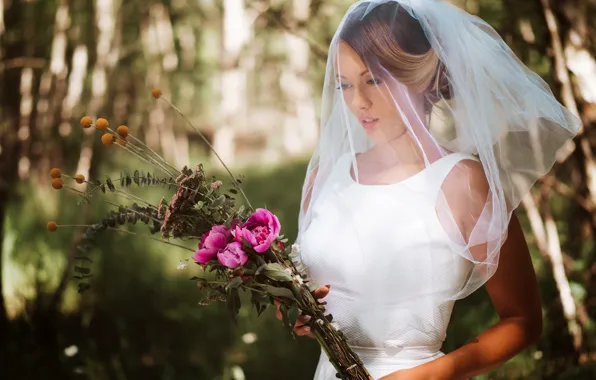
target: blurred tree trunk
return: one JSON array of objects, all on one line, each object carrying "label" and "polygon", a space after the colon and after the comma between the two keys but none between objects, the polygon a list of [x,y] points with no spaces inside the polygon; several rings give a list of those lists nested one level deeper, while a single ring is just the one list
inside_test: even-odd
[{"label": "blurred tree trunk", "polygon": [[[595,123],[593,112],[596,101],[596,67],[595,52],[590,41],[595,37],[593,30],[588,27],[588,15],[595,12],[594,5],[587,0],[574,0],[565,2],[545,0],[540,0],[544,17],[547,26],[557,81],[560,87],[562,102],[582,120],[584,126],[574,144],[570,144],[559,161],[571,156],[575,165],[571,168],[573,192],[591,206],[596,204],[596,162],[593,155],[594,147],[591,141],[591,130]],[[576,226],[576,229],[569,229],[574,245],[579,252],[574,255],[579,261],[593,262],[596,257],[596,251],[593,247],[587,254],[581,254],[585,245],[596,240],[596,215],[579,205],[569,210],[570,226]],[[596,272],[587,268],[587,274],[585,282],[586,293],[585,304],[578,303],[576,318],[589,329],[590,309],[592,318],[596,317],[596,309],[583,306],[589,304],[596,293]],[[588,358],[587,349],[577,331],[571,330],[576,351],[581,353],[579,360],[583,362]],[[588,227],[586,232],[584,225]],[[570,315],[566,312],[568,319]]]},{"label": "blurred tree trunk", "polygon": [[574,349],[579,350],[582,344],[581,328],[577,320],[577,314],[576,305],[573,297],[563,261],[558,231],[552,215],[550,211],[549,198],[546,194],[541,197],[540,208],[533,199],[532,194],[528,194],[522,201],[526,211],[536,242],[537,247],[545,259],[551,264],[554,277],[561,301],[568,329],[573,339]]},{"label": "blurred tree trunk", "polygon": [[[221,59],[221,77],[219,114],[215,117],[216,123],[213,139],[213,146],[225,163],[233,165],[236,159],[236,139],[239,130],[243,130],[243,123],[247,118],[246,104],[247,100],[247,75],[246,70],[243,66],[241,57],[242,49],[251,38],[251,29],[247,22],[247,18],[244,0],[223,0],[223,7]],[[215,165],[219,165],[215,157],[213,161]]]},{"label": "blurred tree trunk", "polygon": [[7,316],[6,305],[3,290],[3,260],[4,256],[3,247],[7,209],[14,195],[15,186],[18,181],[18,161],[22,148],[18,133],[20,125],[20,99],[15,93],[20,87],[22,73],[21,69],[27,65],[26,47],[22,40],[16,39],[7,40],[6,36],[18,34],[23,30],[24,20],[24,2],[12,2],[8,8],[0,7],[4,20],[0,27],[0,56],[2,60],[0,67],[0,89],[2,96],[2,102],[0,106],[0,221],[0,331],[6,331]]},{"label": "blurred tree trunk", "polygon": [[287,55],[287,64],[282,70],[280,78],[280,87],[284,93],[286,113],[283,128],[283,144],[285,153],[292,155],[301,155],[312,150],[318,137],[318,129],[314,101],[310,85],[309,71],[310,63],[310,47],[308,41],[301,37],[306,34],[306,27],[310,14],[311,0],[292,0],[292,15],[288,22],[289,29],[284,30],[284,36]]}]

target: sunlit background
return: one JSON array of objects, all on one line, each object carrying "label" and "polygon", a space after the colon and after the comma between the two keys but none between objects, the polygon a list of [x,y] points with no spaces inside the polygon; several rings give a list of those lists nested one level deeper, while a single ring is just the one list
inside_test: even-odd
[{"label": "sunlit background", "polygon": [[[302,380],[312,378],[319,353],[318,344],[306,338],[293,339],[268,309],[259,319],[247,305],[241,312],[237,326],[233,324],[224,305],[200,306],[198,290],[191,279],[196,267],[176,268],[189,252],[130,234],[106,231],[93,254],[92,288],[81,296],[75,289],[73,264],[84,227],[47,232],[46,223],[83,225],[97,222],[113,209],[96,197],[91,204],[78,205],[75,192],[51,188],[49,172],[54,166],[71,175],[79,173],[90,179],[120,176],[121,170],[152,170],[116,145],[103,146],[97,132],[79,127],[81,116],[106,117],[114,127],[123,124],[176,167],[201,163],[225,181],[224,173],[199,136],[176,112],[150,95],[157,86],[209,140],[235,173],[246,176],[244,189],[254,205],[265,206],[277,213],[290,240],[295,237],[301,188],[307,160],[317,139],[319,103],[328,44],[350,0],[0,0],[0,340],[0,379],[97,379]],[[462,0],[453,2],[491,23],[526,64],[543,76],[563,103],[582,118],[586,129],[563,153],[550,176],[537,184],[531,197],[525,199],[519,213],[531,245],[543,299],[545,330],[539,342],[502,367],[479,379],[596,379],[596,247],[596,165],[594,161],[596,98],[596,6],[593,0]],[[480,291],[457,305],[443,350],[457,348],[497,320],[486,294]],[[132,194],[155,203],[172,193],[159,187],[130,190]],[[147,234],[140,225],[126,230]],[[81,191],[85,185],[71,184]]]}]

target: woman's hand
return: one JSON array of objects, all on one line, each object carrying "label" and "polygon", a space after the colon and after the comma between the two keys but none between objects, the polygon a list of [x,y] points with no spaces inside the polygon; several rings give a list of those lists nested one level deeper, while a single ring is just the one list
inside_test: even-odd
[{"label": "woman's hand", "polygon": [[424,364],[419,366],[407,369],[401,370],[396,371],[380,378],[377,380],[450,380],[451,378],[447,374],[441,373],[440,369],[430,363]]},{"label": "woman's hand", "polygon": [[[299,336],[307,336],[313,339],[313,336],[310,327],[307,325],[311,318],[312,317],[307,315],[305,316],[300,316],[298,317],[294,326],[294,332]],[[328,295],[330,289],[330,285],[326,285],[318,288],[313,292],[313,296],[317,299],[321,299]],[[278,320],[282,321],[283,317],[280,308],[280,302],[275,299],[276,311],[276,316]]]}]

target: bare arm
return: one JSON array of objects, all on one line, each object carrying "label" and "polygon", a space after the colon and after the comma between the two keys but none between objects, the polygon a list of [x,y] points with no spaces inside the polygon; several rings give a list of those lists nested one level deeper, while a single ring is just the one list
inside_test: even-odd
[{"label": "bare arm", "polygon": [[[500,251],[500,257],[496,273],[486,282],[485,287],[498,314],[500,321],[473,340],[460,348],[434,361],[410,369],[395,372],[383,378],[383,380],[418,379],[434,380],[445,379],[453,380],[465,379],[488,372],[501,365],[519,353],[537,340],[542,332],[542,314],[538,286],[527,243],[517,217],[513,214],[509,225],[507,238]],[[451,210],[462,210],[461,215],[479,214],[484,206],[488,191],[488,185],[480,167],[467,162],[462,169],[472,169],[468,174],[472,173],[466,182],[456,175],[446,181],[448,187],[450,180],[453,184],[453,194],[464,194],[447,199]],[[469,235],[475,226],[475,218],[468,218],[460,224],[460,229]],[[481,245],[470,249],[473,256],[481,260],[486,251],[485,247]],[[465,184],[474,193],[466,192],[460,185]]]},{"label": "bare arm", "polygon": [[489,371],[501,365],[536,341],[540,336],[542,329],[542,320],[541,307],[537,283],[528,248],[518,220],[514,215],[510,224],[508,237],[502,248],[499,266],[495,274],[486,284],[486,288],[500,318],[499,322],[485,331],[475,339],[462,347],[434,361],[416,368],[422,373],[428,373],[427,379],[466,379]]}]

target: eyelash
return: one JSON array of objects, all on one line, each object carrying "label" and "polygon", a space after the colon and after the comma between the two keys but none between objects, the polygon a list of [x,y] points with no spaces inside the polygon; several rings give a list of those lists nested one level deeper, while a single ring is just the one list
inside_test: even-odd
[{"label": "eyelash", "polygon": [[[366,83],[370,85],[378,85],[382,83],[383,82],[379,79],[371,79],[366,82]],[[351,85],[339,83],[341,84],[337,87],[335,88],[338,90],[347,90],[345,89],[349,88],[344,86],[349,86]]]}]

